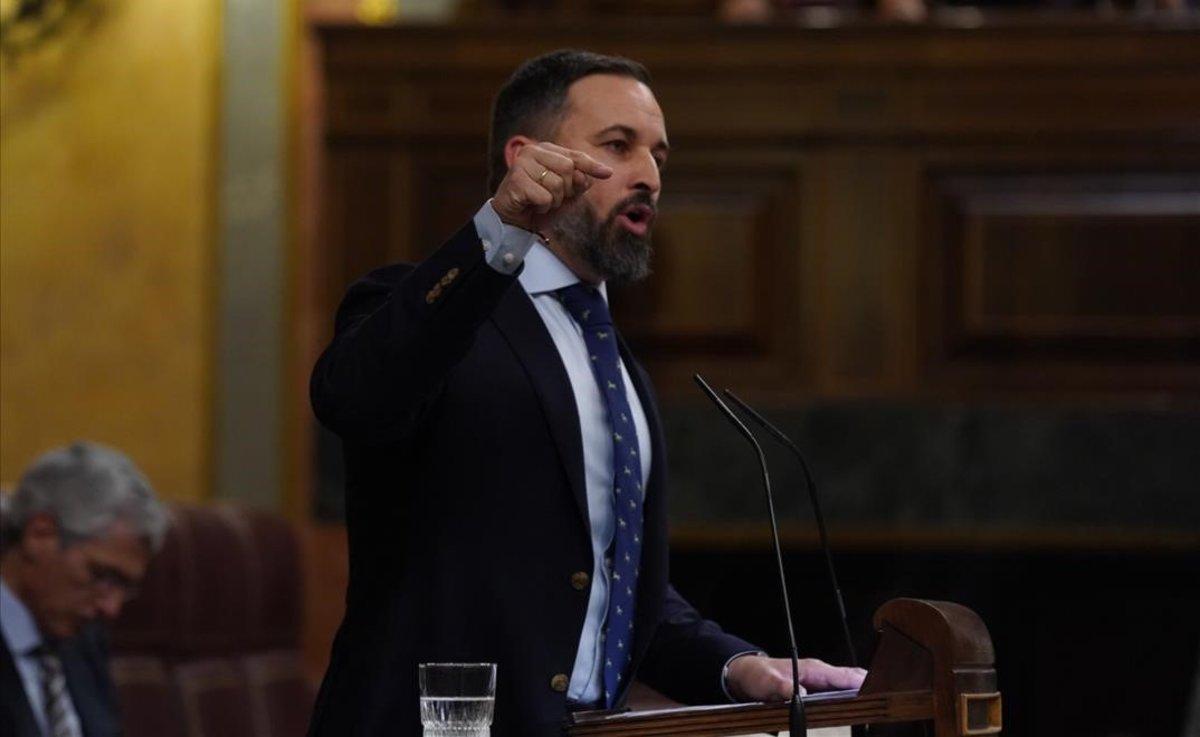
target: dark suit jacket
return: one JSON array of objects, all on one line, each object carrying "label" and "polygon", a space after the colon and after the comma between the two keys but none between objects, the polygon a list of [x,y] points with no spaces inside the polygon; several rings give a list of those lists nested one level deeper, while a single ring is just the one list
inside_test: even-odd
[{"label": "dark suit jacket", "polygon": [[[103,627],[97,623],[85,627],[79,636],[62,643],[60,653],[69,691],[85,737],[117,737],[120,733],[115,691],[108,667],[107,639]],[[11,653],[4,638],[0,636],[0,737],[42,737]]]},{"label": "dark suit jacket", "polygon": [[[514,276],[501,275],[486,264],[474,226],[470,223],[421,265],[380,268],[351,287],[338,312],[335,338],[315,366],[310,394],[318,418],[343,439],[347,470],[346,504],[351,566],[345,617],[337,634],[310,728],[310,735],[419,735],[417,663],[434,661],[495,662],[499,665],[493,737],[559,735],[566,712],[565,693],[556,689],[572,671],[590,591],[572,587],[572,573],[593,571],[579,420],[566,371],[536,308]],[[721,702],[720,670],[731,655],[754,647],[704,620],[668,586],[665,453],[656,403],[647,377],[622,343],[622,352],[650,424],[653,461],[644,504],[644,545],[638,583],[633,662],[642,680],[684,702]]]}]

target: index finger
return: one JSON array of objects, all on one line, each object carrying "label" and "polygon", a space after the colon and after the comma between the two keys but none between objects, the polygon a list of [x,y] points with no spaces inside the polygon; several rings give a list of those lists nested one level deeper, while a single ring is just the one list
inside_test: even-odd
[{"label": "index finger", "polygon": [[586,174],[597,178],[606,179],[612,176],[613,170],[609,167],[599,162],[582,152],[574,150],[565,149],[564,154],[571,158],[574,163],[576,168]]},{"label": "index finger", "polygon": [[814,685],[820,688],[848,689],[860,687],[865,677],[866,672],[860,669],[832,666],[822,663],[824,667],[816,669],[814,681],[818,681]]},{"label": "index finger", "polygon": [[[576,169],[584,173],[602,178],[607,178],[612,175],[612,168],[600,163],[581,151],[570,149],[548,141],[543,141],[540,146],[569,158],[572,162]],[[605,173],[595,173],[601,171]]]}]

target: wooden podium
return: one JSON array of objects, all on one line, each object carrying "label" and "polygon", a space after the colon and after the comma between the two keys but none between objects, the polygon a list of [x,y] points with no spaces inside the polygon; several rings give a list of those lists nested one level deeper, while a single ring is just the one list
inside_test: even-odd
[{"label": "wooden podium", "polygon": [[[872,622],[880,637],[866,680],[857,695],[827,696],[816,694],[805,698],[809,728],[904,722],[932,722],[934,737],[967,737],[1001,733],[1001,696],[998,689],[991,638],[981,619],[971,610],[955,603],[895,598],[878,609]],[[716,737],[788,730],[787,705],[758,703],[678,708],[636,712],[581,712],[570,716],[565,732],[572,737],[603,735],[607,737],[663,736],[680,737]]]}]

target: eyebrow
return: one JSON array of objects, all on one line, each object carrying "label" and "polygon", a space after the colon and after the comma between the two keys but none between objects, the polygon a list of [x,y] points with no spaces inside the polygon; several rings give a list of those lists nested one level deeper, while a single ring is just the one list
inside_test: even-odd
[{"label": "eyebrow", "polygon": [[[620,133],[628,138],[636,140],[638,137],[637,132],[632,128],[628,126],[620,124],[614,124],[596,133],[595,137],[599,138],[615,132]],[[670,147],[666,140],[661,140],[651,148],[652,150],[664,153],[669,153]]]}]

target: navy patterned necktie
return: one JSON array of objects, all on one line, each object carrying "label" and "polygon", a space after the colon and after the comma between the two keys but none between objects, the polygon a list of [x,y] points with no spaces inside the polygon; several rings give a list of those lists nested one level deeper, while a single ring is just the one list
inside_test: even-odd
[{"label": "navy patterned necktie", "polygon": [[614,327],[606,302],[596,289],[579,283],[557,291],[563,304],[581,328],[591,361],[592,372],[604,398],[613,445],[613,501],[616,524],[607,615],[604,633],[604,666],[605,706],[611,708],[628,672],[632,653],[636,584],[641,552],[643,484],[636,429],[625,389]]}]

